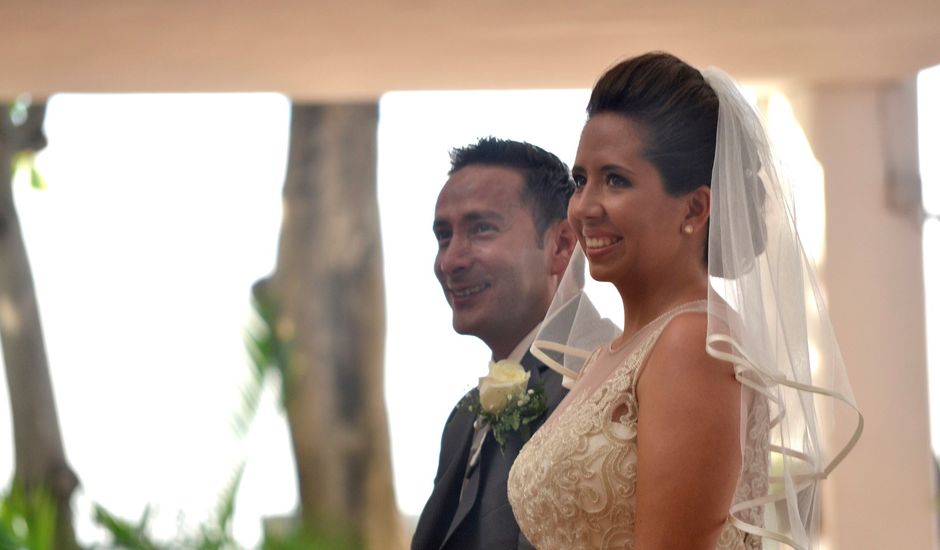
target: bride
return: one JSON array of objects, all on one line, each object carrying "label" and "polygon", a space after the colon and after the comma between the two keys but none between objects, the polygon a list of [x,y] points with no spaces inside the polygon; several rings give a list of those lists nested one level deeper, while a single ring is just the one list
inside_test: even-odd
[{"label": "bride", "polygon": [[781,543],[799,549],[814,547],[818,522],[817,484],[842,459],[861,434],[860,414],[851,437],[827,454],[816,420],[839,404],[857,413],[813,271],[801,249],[790,207],[760,121],[729,77],[714,68],[701,72],[669,54],[652,53],[623,61],[604,74],[593,89],[573,171],[575,187],[568,214],[595,279],[612,283],[624,301],[624,332],[584,360],[576,340],[551,341],[552,314],[572,311],[572,303],[582,299],[575,260],[569,268],[568,294],[560,291],[532,350],[574,380],[571,392],[521,451],[509,475],[509,499],[523,534],[540,550],[589,548],[670,549],[756,549]]}]

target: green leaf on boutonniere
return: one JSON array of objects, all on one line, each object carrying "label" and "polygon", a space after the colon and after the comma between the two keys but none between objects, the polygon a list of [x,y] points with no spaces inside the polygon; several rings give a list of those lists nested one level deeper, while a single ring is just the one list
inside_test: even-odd
[{"label": "green leaf on boutonniere", "polygon": [[482,423],[490,428],[494,437],[502,451],[510,435],[514,432],[519,432],[523,442],[528,440],[532,432],[530,424],[541,416],[546,410],[546,400],[543,386],[540,384],[533,388],[530,388],[519,394],[508,396],[506,405],[502,409],[496,410],[485,409],[480,403],[479,395],[473,391],[465,397],[459,406],[464,407],[472,413],[478,416]]}]

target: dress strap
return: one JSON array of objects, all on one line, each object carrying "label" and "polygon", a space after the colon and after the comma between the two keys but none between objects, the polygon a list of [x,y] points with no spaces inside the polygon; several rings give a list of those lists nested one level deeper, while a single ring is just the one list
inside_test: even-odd
[{"label": "dress strap", "polygon": [[[691,302],[687,302],[667,311],[646,326],[642,331],[644,340],[636,346],[635,353],[639,354],[637,372],[633,378],[632,385],[634,391],[639,380],[646,365],[649,354],[668,324],[676,317],[685,313],[705,313],[707,310],[707,300],[698,300]],[[705,346],[704,336],[701,346]]]}]

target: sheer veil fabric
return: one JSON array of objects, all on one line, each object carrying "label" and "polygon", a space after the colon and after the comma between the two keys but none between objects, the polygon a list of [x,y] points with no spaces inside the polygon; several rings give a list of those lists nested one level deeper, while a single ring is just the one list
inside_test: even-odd
[{"label": "sheer veil fabric", "polygon": [[545,318],[542,322],[530,349],[533,354],[545,364],[563,375],[563,386],[570,390],[582,366],[593,350],[619,336],[623,332],[612,321],[600,315],[584,288],[586,261],[581,245],[577,244]]},{"label": "sheer veil fabric", "polygon": [[[742,384],[742,457],[754,457],[766,463],[767,478],[758,490],[738,490],[729,510],[729,521],[742,531],[762,537],[764,548],[811,549],[817,546],[819,522],[819,485],[855,445],[862,432],[863,420],[855,402],[828,313],[812,265],[797,235],[790,190],[757,114],[727,74],[713,67],[702,73],[719,98],[717,141],[711,188],[712,198],[708,243],[709,288],[707,302],[708,328],[704,345],[708,354],[733,364],[737,380]],[[592,350],[616,337],[620,331],[610,320],[602,319],[584,291],[585,259],[578,247],[532,346],[533,354],[566,377],[569,388]],[[758,426],[765,430],[769,414],[769,433],[757,437],[745,431]]]}]

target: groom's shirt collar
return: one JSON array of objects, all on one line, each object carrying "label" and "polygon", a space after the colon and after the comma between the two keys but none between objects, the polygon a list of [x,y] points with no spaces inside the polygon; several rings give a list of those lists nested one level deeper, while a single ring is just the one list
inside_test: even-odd
[{"label": "groom's shirt collar", "polygon": [[[506,359],[521,363],[523,358],[526,354],[531,346],[541,325],[540,323],[529,332],[517,345]],[[504,358],[494,358],[492,360],[497,361]]]}]

